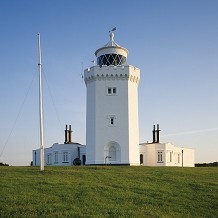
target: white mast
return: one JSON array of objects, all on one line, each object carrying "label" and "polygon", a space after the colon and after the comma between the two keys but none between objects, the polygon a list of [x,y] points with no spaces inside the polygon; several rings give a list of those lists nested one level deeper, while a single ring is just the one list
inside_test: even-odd
[{"label": "white mast", "polygon": [[41,55],[40,37],[40,33],[38,33],[38,45],[39,57],[38,55],[39,61],[38,65],[39,67],[39,105],[40,123],[40,170],[43,171],[44,171],[44,136],[43,119],[43,103],[42,86],[42,72]]}]

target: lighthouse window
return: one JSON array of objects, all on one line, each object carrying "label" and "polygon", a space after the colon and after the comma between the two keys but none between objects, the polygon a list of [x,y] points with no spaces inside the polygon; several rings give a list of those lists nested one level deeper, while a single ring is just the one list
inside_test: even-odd
[{"label": "lighthouse window", "polygon": [[115,126],[115,119],[116,119],[115,115],[109,115],[108,118],[108,126],[112,126],[110,127]]},{"label": "lighthouse window", "polygon": [[113,55],[107,55],[108,63],[110,65],[116,65],[114,63],[114,59]]},{"label": "lighthouse window", "polygon": [[111,94],[111,88],[108,88],[108,94]]},{"label": "lighthouse window", "polygon": [[110,122],[111,125],[114,125],[114,119],[115,118],[111,117]]},{"label": "lighthouse window", "polygon": [[102,67],[102,65],[108,65],[106,66],[113,65],[115,66],[124,64],[126,60],[126,57],[118,54],[104,54],[106,55],[101,55],[101,56],[97,58],[97,64],[101,66],[99,67]]},{"label": "lighthouse window", "polygon": [[108,87],[107,90],[107,95],[116,95],[117,94],[117,90],[116,87]]}]

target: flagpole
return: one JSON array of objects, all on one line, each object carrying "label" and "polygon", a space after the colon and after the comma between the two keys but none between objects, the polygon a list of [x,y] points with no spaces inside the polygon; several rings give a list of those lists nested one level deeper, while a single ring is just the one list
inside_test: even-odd
[{"label": "flagpole", "polygon": [[39,106],[40,124],[40,170],[43,171],[44,171],[44,135],[43,118],[43,103],[42,86],[42,71],[41,56],[41,52],[40,37],[40,33],[38,33],[38,49],[39,55],[38,53],[39,63],[38,62],[39,70]]}]

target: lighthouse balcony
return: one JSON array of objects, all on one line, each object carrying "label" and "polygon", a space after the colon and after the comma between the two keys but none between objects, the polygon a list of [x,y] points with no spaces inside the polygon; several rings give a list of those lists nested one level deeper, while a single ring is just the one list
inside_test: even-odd
[{"label": "lighthouse balcony", "polygon": [[86,83],[95,80],[102,80],[109,79],[107,80],[123,79],[127,79],[135,82],[138,83],[140,79],[140,69],[130,65],[121,65],[117,66],[109,65],[111,66],[103,65],[101,66],[103,67],[96,66],[92,66],[92,67],[85,70],[84,73],[84,79]]}]

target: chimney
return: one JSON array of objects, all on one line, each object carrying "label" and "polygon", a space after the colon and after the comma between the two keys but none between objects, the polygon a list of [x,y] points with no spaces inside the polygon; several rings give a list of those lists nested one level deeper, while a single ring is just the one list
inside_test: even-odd
[{"label": "chimney", "polygon": [[157,124],[157,128],[156,132],[157,136],[157,140],[156,143],[159,143],[160,140],[159,137],[160,139],[159,134],[160,130],[159,129],[159,124]]},{"label": "chimney", "polygon": [[71,125],[69,125],[69,132],[68,130],[69,136],[69,143],[72,143],[72,134]]},{"label": "chimney", "polygon": [[66,124],[65,136],[65,140],[64,144],[68,144],[69,143],[68,138],[68,126]]},{"label": "chimney", "polygon": [[153,143],[155,143],[156,142],[155,135],[156,134],[155,125],[153,125]]}]

